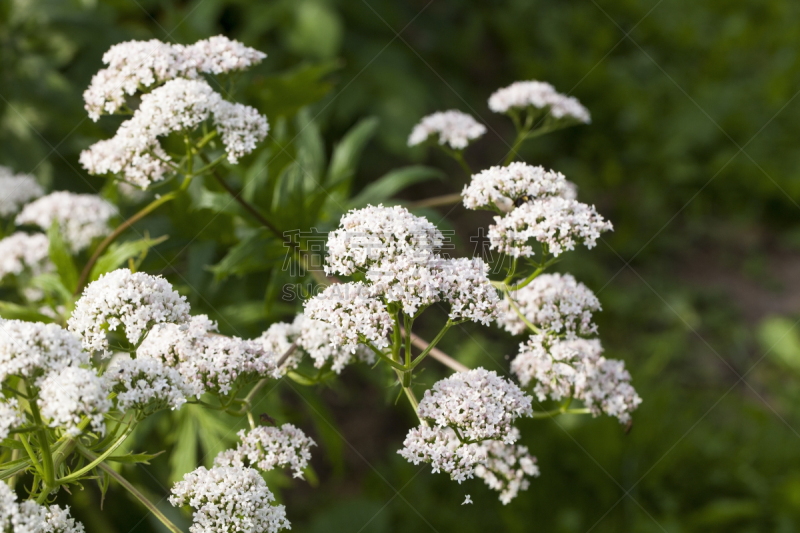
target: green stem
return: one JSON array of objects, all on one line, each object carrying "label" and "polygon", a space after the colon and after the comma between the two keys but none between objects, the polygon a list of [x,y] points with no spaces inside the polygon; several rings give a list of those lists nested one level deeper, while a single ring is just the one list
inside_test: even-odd
[{"label": "green stem", "polygon": [[[46,486],[51,488],[55,486],[55,475],[53,459],[48,436],[43,424],[37,403],[32,400],[29,405],[34,421],[38,428],[36,432],[42,455],[43,482]],[[29,386],[26,390],[30,391]]]},{"label": "green stem", "polygon": [[[148,499],[121,475],[106,464],[101,462],[98,466],[107,473],[134,496],[168,528],[172,533],[183,533],[181,529],[174,524],[159,510],[157,506]],[[79,444],[78,448],[79,452],[92,462],[96,457],[89,451]]]},{"label": "green stem", "polygon": [[127,438],[134,431],[134,426],[131,426],[107,449],[93,461],[79,470],[72,473],[71,474],[60,479],[56,482],[58,485],[70,483],[78,479],[83,475],[96,467],[113,453]]},{"label": "green stem", "polygon": [[75,296],[78,296],[87,282],[91,273],[92,268],[105,250],[111,244],[126,230],[135,223],[143,218],[161,205],[173,199],[177,196],[177,192],[173,192],[156,199],[124,222],[119,226],[101,242],[82,271],[74,293]]},{"label": "green stem", "polygon": [[528,320],[520,310],[515,301],[511,295],[509,289],[506,284],[504,287],[504,292],[507,300],[512,308],[519,317],[527,327],[537,334],[540,334],[540,330]]},{"label": "green stem", "polygon": [[20,440],[22,444],[29,456],[33,465],[39,476],[44,477],[42,468],[36,455],[29,443],[27,437],[24,435],[20,435]]},{"label": "green stem", "polygon": [[521,289],[529,284],[545,270],[550,266],[558,261],[558,258],[553,258],[541,265],[530,275],[519,283],[509,286],[509,291],[515,291]]},{"label": "green stem", "polygon": [[[436,336],[421,353],[413,362],[409,368],[413,370],[416,366],[420,364],[453,325],[455,324],[452,320],[448,319],[447,323],[443,327]],[[410,340],[410,333],[408,339]]]}]

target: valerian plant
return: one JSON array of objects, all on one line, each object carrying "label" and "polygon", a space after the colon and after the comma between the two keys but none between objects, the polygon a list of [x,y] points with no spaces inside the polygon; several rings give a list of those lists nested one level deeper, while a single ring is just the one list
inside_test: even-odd
[{"label": "valerian plant", "polygon": [[[409,145],[435,145],[454,158],[472,178],[457,199],[467,208],[496,212],[488,234],[491,249],[500,253],[490,264],[478,257],[451,257],[443,251],[444,235],[432,222],[400,205],[387,205],[393,192],[434,173],[416,166],[391,173],[352,198],[348,190],[355,160],[375,126],[368,121],[356,127],[333,152],[328,170],[312,121],[300,117],[298,158],[284,165],[277,180],[246,179],[243,192],[228,182],[240,160],[268,139],[269,123],[259,111],[231,99],[240,73],[265,59],[265,54],[219,35],[188,46],[134,41],[112,46],[84,95],[87,112],[94,121],[109,113],[127,116],[113,136],[88,147],[79,160],[88,173],[109,176],[119,197],[147,204],[123,221],[118,206],[102,196],[44,191],[33,178],[2,169],[0,280],[5,286],[0,339],[0,480],[0,531],[73,532],[84,530],[54,498],[92,482],[104,493],[113,482],[133,495],[171,531],[182,531],[114,464],[147,462],[160,450],[131,451],[126,441],[149,418],[162,410],[203,409],[246,419],[235,446],[219,452],[211,463],[187,473],[174,484],[169,502],[192,513],[191,532],[274,532],[289,528],[291,511],[277,504],[263,473],[286,468],[297,478],[313,474],[309,462],[315,442],[295,425],[257,416],[254,400],[268,385],[284,378],[308,386],[336,377],[350,364],[364,363],[391,374],[418,418],[398,453],[413,464],[426,463],[459,483],[479,477],[507,504],[541,472],[515,423],[522,418],[550,418],[566,413],[615,416],[624,424],[640,402],[622,362],[605,358],[592,317],[602,306],[591,290],[570,275],[544,272],[579,244],[590,248],[611,225],[592,206],[578,201],[576,187],[560,173],[514,161],[518,147],[528,139],[569,125],[589,122],[589,113],[580,103],[540,81],[517,82],[492,94],[488,107],[511,118],[518,132],[505,163],[473,174],[463,152],[487,131],[474,117],[454,110],[428,115],[410,132]],[[313,222],[335,214],[340,223],[327,236],[324,270],[306,270],[318,286],[292,321],[274,323],[254,340],[220,334],[215,320],[192,312],[190,303],[163,277],[139,270],[148,251],[167,236],[118,241],[132,226],[166,204],[187,199],[239,219],[239,242],[215,268],[220,276],[258,271],[276,249],[288,249],[290,261],[308,268],[308,248],[277,222],[286,210],[299,209]],[[527,335],[509,368],[516,381],[484,368],[469,369],[436,347],[451,329],[467,321],[502,327],[513,335]],[[431,357],[455,372],[418,396],[414,387],[422,362]],[[448,317],[429,343],[414,333],[415,326],[436,322],[432,308],[445,308]],[[420,202],[438,206],[454,200],[452,195]],[[539,408],[546,399],[560,402],[553,410]],[[351,206],[337,213],[330,200]]]}]

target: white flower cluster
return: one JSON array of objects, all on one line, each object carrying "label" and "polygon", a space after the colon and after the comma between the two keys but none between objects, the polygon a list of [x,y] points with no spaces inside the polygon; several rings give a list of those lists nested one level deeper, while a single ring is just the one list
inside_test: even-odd
[{"label": "white flower cluster", "polygon": [[169,501],[174,506],[190,505],[195,510],[193,514],[193,524],[190,528],[191,533],[227,533],[234,531],[241,533],[271,533],[290,528],[283,505],[272,505],[275,499],[259,472],[253,469],[237,466],[216,466],[209,470],[202,467],[185,475],[183,479],[174,485]]},{"label": "white flower cluster", "polygon": [[216,466],[247,466],[255,467],[264,472],[280,467],[291,467],[295,478],[303,478],[303,471],[307,466],[311,456],[310,447],[317,444],[301,430],[288,422],[280,427],[272,427],[258,426],[246,432],[242,429],[238,434],[240,442],[235,450],[231,449],[222,452],[213,460]]},{"label": "white flower cluster", "polygon": [[576,195],[575,185],[570,182],[559,172],[547,170],[541,166],[532,166],[522,162],[513,162],[506,166],[494,166],[472,176],[471,181],[464,189],[462,193],[464,206],[469,209],[495,209],[505,212],[511,211],[515,206],[515,202],[528,201],[554,196],[570,199],[574,199]]},{"label": "white flower cluster", "polygon": [[554,400],[573,397],[582,401],[595,417],[603,413],[616,417],[623,423],[630,421],[630,414],[642,401],[630,383],[631,378],[622,361],[609,359],[602,356],[602,347],[598,339],[561,340],[542,335],[534,335],[525,343],[520,344],[520,352],[512,362],[511,369],[524,387],[535,381],[534,391],[541,402],[549,397]]},{"label": "white flower cluster", "polygon": [[[528,489],[530,483],[526,476],[531,477],[539,477],[539,471],[535,457],[531,456],[526,446],[509,444],[498,441],[485,441],[481,446],[485,459],[475,466],[475,476],[481,478],[492,489],[500,492],[499,499],[504,505],[510,503],[520,492]],[[517,428],[512,428],[516,441],[519,437],[519,432]]]},{"label": "white flower cluster", "polygon": [[74,311],[68,322],[69,329],[81,336],[84,348],[90,351],[102,351],[105,356],[109,356],[109,344],[106,336],[108,331],[115,331],[122,325],[126,337],[132,345],[138,344],[150,328],[157,324],[166,323],[185,323],[189,317],[189,305],[184,297],[180,296],[164,278],[143,273],[133,273],[127,269],[118,269],[103,276],[86,287],[80,299],[76,302]]},{"label": "white flower cluster", "polygon": [[0,382],[4,381],[10,376],[18,376],[31,380],[36,387],[45,373],[59,374],[68,367],[74,367],[89,364],[89,355],[82,350],[79,338],[55,324],[0,319]]},{"label": "white flower cluster", "polygon": [[143,357],[135,359],[123,358],[115,359],[104,374],[107,388],[117,393],[116,400],[118,408],[123,411],[130,409],[152,412],[168,407],[174,410],[179,409],[192,397],[199,397],[203,391],[197,384],[187,382],[177,369],[167,366],[161,359]]},{"label": "white flower cluster", "polygon": [[21,426],[25,422],[20,411],[18,401],[16,398],[4,398],[0,400],[0,440],[6,439],[12,430]]},{"label": "white flower cluster", "polygon": [[[402,457],[416,465],[420,463],[430,463],[434,473],[443,472],[449,474],[452,479],[460,483],[465,480],[480,477],[491,488],[500,492],[500,500],[506,505],[522,490],[529,488],[529,481],[526,476],[535,477],[539,475],[536,459],[529,454],[527,447],[519,445],[505,443],[499,440],[487,440],[480,443],[462,443],[451,428],[432,427],[421,425],[410,430],[399,453]],[[515,441],[521,436],[516,428],[512,428],[510,434]]]},{"label": "white flower cluster", "polygon": [[486,131],[486,127],[478,122],[470,115],[457,110],[442,111],[423,117],[420,122],[413,129],[408,139],[408,146],[415,146],[426,141],[433,135],[438,135],[438,141],[440,145],[448,144],[453,150],[461,150],[467,147],[470,142],[482,136]]},{"label": "white flower cluster", "polygon": [[469,442],[480,442],[486,440],[501,440],[509,444],[514,442],[517,434],[511,431],[513,422],[519,417],[532,415],[531,403],[532,399],[515,384],[498,376],[494,371],[488,371],[480,367],[466,372],[460,372],[436,382],[432,388],[426,391],[418,407],[418,416],[441,428],[452,428],[462,441]]},{"label": "white flower cluster", "polygon": [[34,234],[29,234],[20,231],[0,240],[0,280],[10,275],[19,275],[27,271],[32,277],[52,270],[53,266],[49,259],[49,241],[46,235],[40,233]]},{"label": "white flower cluster", "polygon": [[98,142],[81,153],[80,162],[91,174],[121,174],[125,180],[145,189],[152,181],[162,180],[171,167],[170,159],[159,143],[158,138],[173,132],[190,131],[212,116],[226,148],[229,162],[234,163],[243,155],[253,150],[267,135],[268,125],[266,118],[250,107],[225,101],[206,81],[179,78],[171,80],[142,97],[141,104],[132,117],[121,125],[113,138]]},{"label": "white flower cluster", "polygon": [[336,346],[354,353],[363,338],[379,349],[386,347],[389,343],[387,338],[392,330],[392,319],[381,300],[371,295],[368,287],[359,281],[354,283],[332,284],[321,293],[305,302],[305,317],[329,323],[333,328],[331,342]]},{"label": "white flower cluster", "polygon": [[72,252],[79,252],[87,248],[95,238],[106,236],[112,230],[108,221],[118,213],[115,206],[98,196],[87,194],[78,194],[65,191],[57,191],[49,194],[26,205],[16,219],[16,223],[20,225],[32,224],[46,231],[50,228],[54,221],[58,222],[60,230],[65,242]]},{"label": "white flower cluster", "polygon": [[24,174],[16,174],[9,168],[4,166],[0,166],[0,197],[0,218],[7,218],[19,211],[22,206],[35,199],[43,195],[44,191],[33,176]]},{"label": "white flower cluster", "polygon": [[533,247],[528,243],[533,239],[547,246],[548,251],[556,257],[565,251],[573,250],[579,242],[590,248],[594,247],[601,233],[613,229],[612,224],[599,215],[594,207],[577,201],[560,197],[551,197],[524,203],[503,217],[495,216],[496,225],[490,226],[488,234],[492,248],[514,257],[528,257],[534,254]]},{"label": "white flower cluster", "polygon": [[540,110],[548,108],[550,116],[556,119],[566,119],[588,124],[592,121],[589,112],[576,98],[558,93],[550,83],[537,81],[517,81],[507,87],[499,89],[490,96],[488,103],[491,110],[498,113],[506,113],[513,109],[518,110],[523,110],[529,107],[533,107]]},{"label": "white flower cluster", "polygon": [[[358,288],[373,298],[380,298],[388,302],[400,302],[406,315],[415,315],[420,308],[441,300],[450,304],[450,318],[454,320],[467,319],[487,323],[493,319],[496,311],[497,295],[487,276],[488,266],[479,259],[446,259],[435,252],[443,243],[443,235],[426,218],[414,216],[402,207],[369,206],[363,209],[354,210],[343,217],[339,228],[329,234],[326,272],[350,275],[357,271],[365,272],[368,284],[358,284]],[[351,337],[358,336],[353,332],[349,332]]]},{"label": "white flower cluster", "polygon": [[111,406],[104,380],[97,375],[94,370],[77,367],[68,367],[59,372],[49,372],[41,382],[38,403],[43,419],[48,420],[51,427],[64,428],[69,436],[78,436],[81,431],[79,425],[83,417],[89,418],[94,431],[101,435],[105,433],[104,415],[108,412]]},{"label": "white flower cluster", "polygon": [[47,507],[38,504],[34,501],[29,500],[18,503],[16,494],[3,482],[0,486],[0,532],[7,533],[84,533],[84,527],[80,522],[76,522],[69,514],[69,506],[63,509],[54,504]]},{"label": "white flower cluster", "polygon": [[159,359],[168,366],[175,368],[198,394],[205,391],[226,395],[236,388],[256,378],[264,376],[280,377],[280,373],[276,366],[276,354],[265,349],[260,341],[223,336],[215,333],[218,326],[205,315],[190,317],[189,323],[184,325],[165,323],[153,328],[137,350],[137,357]]},{"label": "white flower cluster", "polygon": [[366,271],[376,265],[394,261],[401,257],[424,264],[435,254],[435,250],[443,245],[443,235],[433,224],[423,217],[417,217],[401,206],[386,207],[379,205],[353,210],[343,216],[340,222],[340,228],[331,232],[328,237],[325,271],[328,274],[350,275],[359,270]]},{"label": "white flower cluster", "polygon": [[[564,335],[568,339],[573,339],[578,335],[589,335],[597,333],[597,326],[592,321],[592,314],[601,310],[600,302],[591,290],[582,283],[578,282],[571,274],[541,274],[526,286],[511,292],[511,296],[526,319],[542,330],[557,335]],[[526,329],[526,325],[511,306],[506,298],[500,304],[500,312],[496,322],[510,333],[516,335],[523,333]]]},{"label": "white flower cluster", "polygon": [[173,45],[156,40],[123,42],[113,46],[103,55],[103,63],[109,66],[95,74],[88,89],[84,93],[85,107],[93,121],[97,121],[102,113],[117,113],[125,104],[126,95],[131,95],[177,77],[196,78],[200,73],[219,74],[248,68],[264,59],[266,54],[220,35],[196,42],[192,45]]}]

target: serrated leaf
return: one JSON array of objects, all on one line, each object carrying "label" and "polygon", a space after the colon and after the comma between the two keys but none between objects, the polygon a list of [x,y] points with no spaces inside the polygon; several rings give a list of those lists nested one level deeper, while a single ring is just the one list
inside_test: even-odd
[{"label": "serrated leaf", "polygon": [[97,261],[92,269],[90,276],[90,281],[95,281],[102,275],[114,270],[126,262],[130,258],[146,252],[152,247],[166,240],[168,236],[163,236],[156,239],[152,239],[146,238],[138,240],[112,244],[106,251]]},{"label": "serrated leaf", "polygon": [[354,127],[350,129],[336,146],[333,151],[327,177],[326,186],[331,187],[338,185],[352,178],[363,150],[374,135],[379,124],[379,120],[374,116],[360,120]]},{"label": "serrated leaf", "polygon": [[55,266],[62,283],[71,293],[76,289],[78,280],[78,272],[70,253],[61,233],[58,222],[54,222],[48,231],[49,245],[49,255],[52,262]]},{"label": "serrated leaf", "polygon": [[377,204],[385,201],[403,189],[411,185],[433,179],[444,179],[444,174],[441,170],[424,166],[410,166],[391,171],[367,186],[354,198],[350,201],[349,208],[363,207],[369,204]]}]

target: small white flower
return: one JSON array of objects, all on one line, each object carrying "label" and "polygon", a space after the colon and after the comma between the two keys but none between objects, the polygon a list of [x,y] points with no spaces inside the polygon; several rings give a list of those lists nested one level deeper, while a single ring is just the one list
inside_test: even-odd
[{"label": "small white flower", "polygon": [[494,166],[472,176],[470,183],[466,185],[462,193],[464,206],[469,209],[497,209],[504,212],[510,212],[515,206],[515,202],[520,203],[553,196],[574,199],[576,194],[575,185],[568,181],[562,173],[548,170],[541,166],[533,166],[520,162],[513,162],[506,166]]},{"label": "small white flower", "polygon": [[215,459],[214,464],[220,466],[245,466],[255,467],[262,471],[267,471],[280,467],[291,467],[294,477],[303,479],[303,470],[308,466],[308,462],[311,458],[310,447],[317,445],[303,431],[288,423],[278,427],[258,426],[246,432],[242,429],[238,434],[240,442],[235,450],[231,449],[221,452]]},{"label": "small white flower", "polygon": [[117,211],[115,206],[98,196],[89,194],[79,194],[63,191],[58,191],[42,197],[26,205],[16,219],[16,223],[20,225],[30,224],[38,227],[45,231],[49,230],[54,221],[57,221],[65,242],[72,252],[79,252],[89,247],[94,239],[105,236],[111,232],[110,219],[116,215]]},{"label": "small white flower", "polygon": [[464,502],[461,505],[473,504],[473,502],[470,495],[466,493]]},{"label": "small white flower", "polygon": [[546,245],[548,250],[555,257],[566,251],[573,250],[577,244],[581,243],[590,248],[594,247],[601,233],[613,229],[612,224],[599,215],[594,207],[577,201],[559,197],[551,197],[524,203],[502,217],[496,215],[494,225],[490,226],[488,234],[491,248],[513,257],[529,257],[535,254],[529,241],[534,240]]},{"label": "small white flower", "polygon": [[449,474],[451,478],[459,483],[474,476],[474,467],[486,457],[481,453],[479,444],[473,443],[465,444],[458,439],[452,429],[448,428],[430,427],[426,425],[420,425],[410,430],[403,443],[403,448],[397,451],[402,457],[416,465],[420,463],[430,463],[434,473],[443,472]]},{"label": "small white flower", "polygon": [[[527,490],[529,486],[529,481],[526,477],[539,477],[539,470],[536,464],[536,458],[530,455],[526,446],[509,444],[499,441],[487,441],[481,444],[482,450],[485,454],[485,459],[475,467],[475,476],[483,479],[486,484],[492,489],[500,492],[499,500],[505,505],[518,495],[519,491]],[[511,428],[516,440],[520,437],[518,428]]]},{"label": "small white flower", "polygon": [[109,355],[109,345],[106,337],[107,332],[116,331],[121,325],[128,341],[133,345],[137,345],[154,325],[164,323],[185,323],[189,318],[189,305],[184,297],[179,295],[164,278],[139,272],[133,273],[127,269],[119,269],[104,275],[87,286],[80,299],[76,302],[74,311],[68,322],[68,328],[82,337],[83,345],[88,351],[102,351],[105,357]]},{"label": "small white flower", "polygon": [[511,424],[519,417],[532,415],[531,398],[512,382],[500,377],[493,371],[478,368],[465,372],[460,372],[436,382],[432,388],[426,391],[418,407],[419,416],[441,428],[452,428],[464,442],[480,442],[486,440],[502,440],[510,444],[516,440],[516,434],[511,431]]},{"label": "small white flower", "polygon": [[410,135],[408,141],[408,146],[414,146],[425,142],[433,135],[438,135],[438,143],[442,145],[447,144],[454,150],[461,150],[467,147],[470,142],[482,136],[486,131],[486,127],[475,120],[471,115],[455,110],[439,112],[423,117],[420,122],[415,126]]},{"label": "small white flower", "polygon": [[530,106],[539,110],[549,109],[549,114],[556,119],[565,119],[587,124],[591,122],[591,118],[587,109],[575,98],[558,93],[550,83],[536,81],[518,81],[507,87],[499,89],[490,96],[488,103],[491,110],[498,113],[506,113],[511,109],[523,110]]},{"label": "small white flower", "polygon": [[76,367],[68,367],[60,371],[51,372],[41,381],[38,403],[42,416],[49,423],[50,427],[63,428],[69,436],[78,436],[81,431],[77,426],[85,416],[90,419],[93,430],[101,435],[105,433],[104,414],[108,412],[111,407],[111,401],[107,398],[108,394],[104,381],[93,370]]},{"label": "small white flower", "polygon": [[17,232],[0,240],[0,280],[10,275],[19,275],[26,272],[34,276],[53,270],[53,266],[49,258],[49,241],[46,235],[41,233],[31,234]]},{"label": "small white flower", "polygon": [[34,501],[29,500],[18,503],[16,495],[4,482],[0,487],[0,531],[11,533],[84,533],[84,526],[69,516],[69,506],[63,509],[54,504],[47,507],[38,504]]},{"label": "small white flower", "polygon": [[89,364],[89,355],[82,349],[80,339],[74,334],[55,324],[0,319],[0,382],[4,381],[10,376],[18,376],[31,380],[34,385],[38,384],[45,373],[58,373],[68,367]]},{"label": "small white flower", "polygon": [[331,342],[335,347],[341,347],[354,353],[362,337],[379,349],[388,346],[388,337],[392,330],[393,324],[392,319],[382,302],[377,298],[370,296],[368,287],[360,282],[334,284],[328,287],[324,291],[305,302],[305,317],[329,323],[333,327]]},{"label": "small white flower", "polygon": [[511,370],[525,387],[535,382],[534,391],[540,402],[548,399],[559,400],[570,397],[583,401],[595,417],[604,413],[618,418],[622,424],[630,421],[630,414],[642,401],[630,383],[631,378],[622,361],[609,359],[602,356],[602,347],[598,339],[561,340],[542,335],[534,335],[525,343],[520,344],[520,352],[511,363]]},{"label": "small white flower", "polygon": [[[577,282],[571,274],[541,274],[525,287],[512,291],[511,295],[521,312],[529,322],[543,330],[572,339],[579,335],[597,334],[597,326],[592,321],[592,314],[601,310],[600,302],[591,290],[582,283]],[[505,298],[499,305],[498,325],[502,326],[509,332],[515,335],[521,334],[527,329],[526,325]]]},{"label": "small white flower", "polygon": [[174,485],[169,501],[174,506],[188,505],[195,509],[193,516],[193,524],[189,530],[193,533],[227,533],[234,531],[241,533],[271,533],[290,528],[283,505],[273,505],[275,498],[260,475],[256,470],[239,466],[217,466],[209,470],[202,467],[185,475],[183,479]]},{"label": "small white flower", "polygon": [[27,203],[43,195],[44,191],[33,176],[24,174],[16,174],[9,168],[4,166],[0,166],[0,206],[0,218],[7,218],[16,213]]},{"label": "small white flower", "polygon": [[[0,401],[0,440],[7,438],[12,430],[16,429],[21,426],[24,422],[19,406],[17,398],[2,398]],[[0,503],[2,503],[2,497],[0,494]],[[2,521],[0,518],[0,525]],[[0,531],[2,531],[1,526]]]}]

